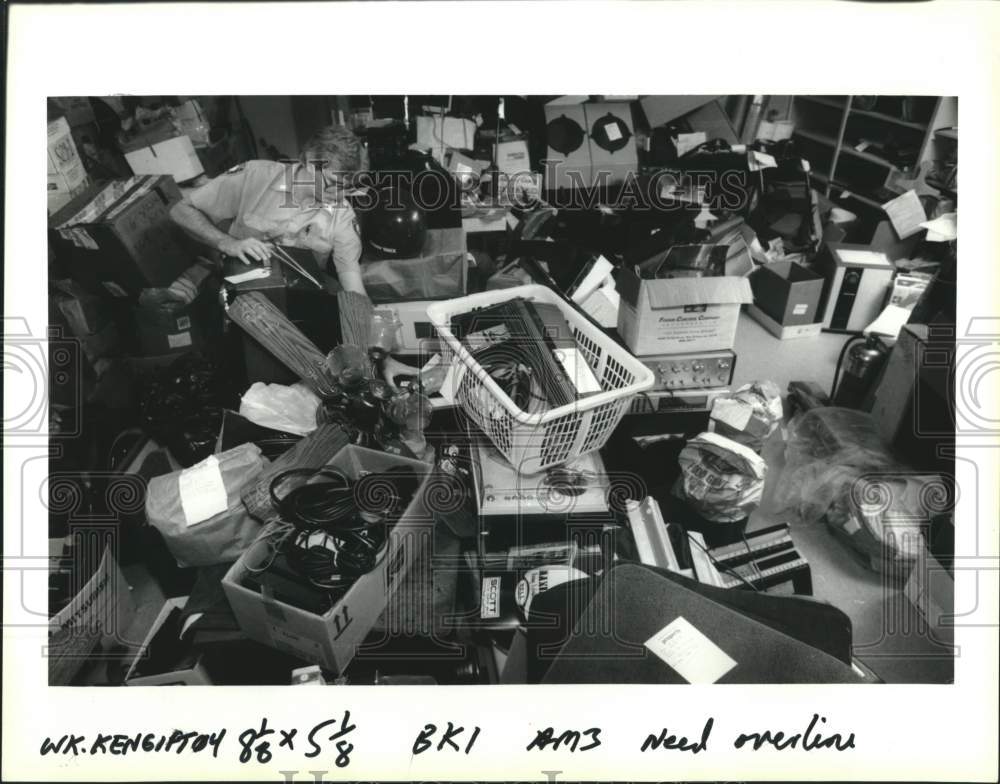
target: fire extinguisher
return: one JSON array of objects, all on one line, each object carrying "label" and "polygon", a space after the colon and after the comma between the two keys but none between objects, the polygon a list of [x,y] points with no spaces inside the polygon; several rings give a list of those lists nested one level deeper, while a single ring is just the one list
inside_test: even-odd
[{"label": "fire extinguisher", "polygon": [[[836,406],[860,409],[872,385],[876,380],[889,351],[884,343],[875,335],[852,337],[846,342],[839,358],[834,378],[835,390],[832,403]],[[837,377],[840,372],[843,365],[843,373],[838,386]]]}]

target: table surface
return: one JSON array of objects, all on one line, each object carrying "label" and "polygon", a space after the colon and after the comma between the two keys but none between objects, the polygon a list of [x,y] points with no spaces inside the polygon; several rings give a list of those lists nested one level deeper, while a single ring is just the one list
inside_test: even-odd
[{"label": "table surface", "polygon": [[[865,566],[848,546],[835,537],[823,522],[808,523],[775,513],[774,492],[780,482],[785,457],[780,429],[766,444],[762,454],[769,468],[761,505],[751,517],[748,531],[780,523],[789,523],[795,545],[811,566],[814,597],[827,601],[844,611],[852,621],[856,655],[886,682],[905,683],[948,683],[953,677],[952,639],[934,637],[902,591],[902,586]],[[743,312],[740,317],[736,342],[737,361],[734,376],[734,388],[755,380],[771,379],[785,392],[790,380],[814,381],[829,392],[838,356],[848,336],[826,332],[810,338],[778,340]]]}]

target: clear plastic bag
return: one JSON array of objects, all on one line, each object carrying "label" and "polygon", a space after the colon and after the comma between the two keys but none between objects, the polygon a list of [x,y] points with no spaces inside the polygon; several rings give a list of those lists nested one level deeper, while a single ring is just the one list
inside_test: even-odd
[{"label": "clear plastic bag", "polygon": [[918,473],[898,462],[880,439],[875,422],[869,414],[851,409],[822,406],[800,414],[789,423],[785,457],[786,464],[775,490],[774,500],[778,514],[796,514],[806,523],[823,519],[833,531],[866,557],[871,568],[882,571],[893,563],[914,561],[918,554],[923,531],[933,517],[951,510],[955,489],[947,478],[934,474]]}]

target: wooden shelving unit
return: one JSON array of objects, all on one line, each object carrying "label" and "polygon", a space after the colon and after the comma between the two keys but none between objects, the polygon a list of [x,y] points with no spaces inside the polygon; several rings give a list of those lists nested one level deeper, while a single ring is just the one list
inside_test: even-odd
[{"label": "wooden shelving unit", "polygon": [[859,204],[878,210],[885,199],[881,193],[891,172],[917,166],[928,156],[939,121],[942,98],[930,96],[882,96],[862,101],[855,96],[815,96],[803,95],[792,98],[790,114],[795,124],[795,138],[811,165],[813,178],[829,197],[837,199],[844,190]]}]

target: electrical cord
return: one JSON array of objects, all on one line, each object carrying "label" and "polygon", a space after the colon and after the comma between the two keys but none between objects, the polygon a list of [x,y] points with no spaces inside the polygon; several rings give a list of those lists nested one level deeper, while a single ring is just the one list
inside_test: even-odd
[{"label": "electrical cord", "polygon": [[[385,551],[389,524],[394,517],[401,513],[418,487],[418,479],[410,468],[394,468],[386,472],[366,474],[354,482],[338,470],[330,468],[295,468],[276,474],[269,486],[270,498],[283,523],[274,534],[272,564],[280,552],[286,556],[289,566],[298,571],[314,586],[326,589],[340,588],[373,569]],[[305,482],[281,494],[291,479]]]},{"label": "electrical cord", "polygon": [[[730,567],[727,567],[719,563],[712,555],[709,549],[694,540],[688,536],[689,543],[695,544],[708,558],[714,567],[719,570],[739,579],[742,583],[755,592],[759,593],[760,590],[740,574]],[[742,540],[746,543],[745,535]]]},{"label": "electrical cord", "polygon": [[[361,514],[357,504],[355,483],[338,470],[326,468],[321,469],[297,468],[278,473],[272,480],[269,489],[271,500],[282,519],[292,527],[279,548],[287,556],[289,565],[299,571],[314,585],[325,588],[339,587],[369,571],[376,565],[379,553],[385,541],[384,518],[371,526]],[[279,495],[279,490],[289,479],[305,479],[306,483]]]}]

